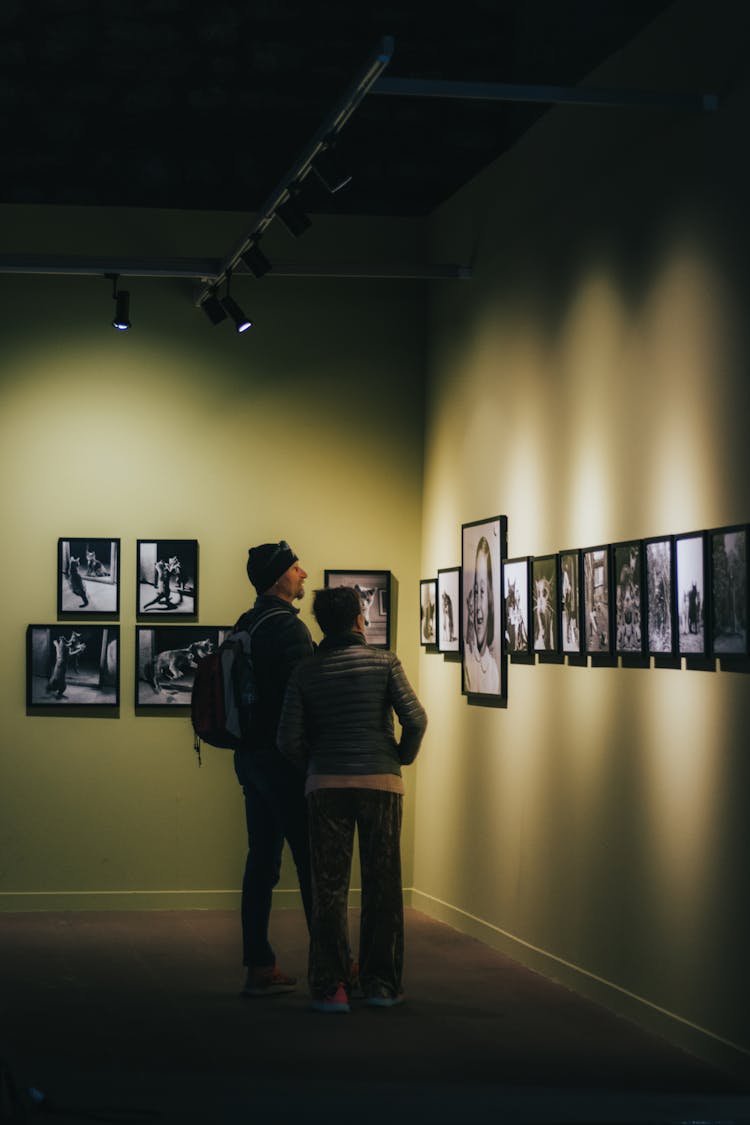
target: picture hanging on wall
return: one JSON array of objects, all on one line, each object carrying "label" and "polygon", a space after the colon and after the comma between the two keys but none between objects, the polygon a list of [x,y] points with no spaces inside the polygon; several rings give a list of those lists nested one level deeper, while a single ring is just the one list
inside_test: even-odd
[{"label": "picture hanging on wall", "polygon": [[502,701],[506,695],[504,649],[502,642],[501,563],[507,552],[507,516],[498,516],[462,525],[462,610],[463,694]]},{"label": "picture hanging on wall", "polygon": [[661,536],[644,540],[644,560],[647,609],[646,615],[647,635],[647,650],[651,655],[672,655],[675,650],[674,605],[674,548],[672,536]]},{"label": "picture hanging on wall", "polygon": [[643,547],[641,541],[635,540],[612,545],[612,563],[614,590],[615,640],[615,652],[622,654],[642,654],[644,646],[644,628],[645,608],[643,594]]},{"label": "picture hanging on wall", "polygon": [[580,552],[576,549],[560,552],[559,557],[560,621],[560,647],[564,653],[580,653],[582,645],[581,634],[581,608],[582,604],[580,578],[581,573],[580,562]]},{"label": "picture hanging on wall", "polygon": [[119,611],[119,573],[120,539],[90,537],[70,538],[58,539],[58,595],[57,604],[59,616],[81,616],[89,614],[97,614],[117,617]]},{"label": "picture hanging on wall", "polygon": [[461,596],[460,590],[461,576],[461,567],[438,569],[437,582],[437,596],[436,609],[438,620],[437,637],[438,649],[442,652],[460,652]]},{"label": "picture hanging on wall", "polygon": [[69,626],[42,624],[27,626],[27,706],[113,707],[119,705],[119,626],[79,624]]},{"label": "picture hanging on wall", "polygon": [[519,558],[502,560],[502,580],[504,619],[504,636],[507,653],[512,657],[519,654],[528,654],[530,650],[530,635],[529,631],[530,611],[530,587],[529,574],[531,561],[529,556]]},{"label": "picture hanging on wall", "polygon": [[231,630],[228,626],[220,627],[192,625],[159,625],[155,626],[136,626],[135,705],[143,706],[189,707],[196,669],[203,658],[216,650]]},{"label": "picture hanging on wall", "polygon": [[589,653],[609,653],[611,648],[610,600],[610,578],[609,553],[606,546],[583,549],[582,554],[584,630],[584,652]]},{"label": "picture hanging on wall", "polygon": [[747,563],[748,525],[738,525],[710,531],[711,600],[712,608],[712,652],[719,656],[748,656],[747,608],[748,604],[748,568]]},{"label": "picture hanging on wall", "polygon": [[198,616],[198,541],[194,539],[138,539],[137,544],[137,613],[143,616]]},{"label": "picture hanging on wall", "polygon": [[675,536],[675,557],[678,635],[678,652],[682,655],[707,655],[706,632],[707,615],[706,610],[707,575],[706,536],[703,532]]},{"label": "picture hanging on wall", "polygon": [[556,652],[558,648],[557,623],[558,615],[557,555],[535,556],[532,560],[532,596],[531,629],[533,649],[537,652]]},{"label": "picture hanging on wall", "polygon": [[342,585],[355,588],[359,594],[365,623],[366,639],[373,647],[388,648],[390,643],[390,595],[391,571],[345,570],[326,569],[324,573],[324,584],[326,588]]},{"label": "picture hanging on wall", "polygon": [[437,644],[436,602],[437,598],[437,579],[432,579],[420,580],[420,643],[424,646],[432,646]]}]

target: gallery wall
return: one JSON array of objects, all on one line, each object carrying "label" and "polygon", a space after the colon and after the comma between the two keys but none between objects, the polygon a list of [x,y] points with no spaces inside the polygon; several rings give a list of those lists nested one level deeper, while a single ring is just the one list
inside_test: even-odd
[{"label": "gallery wall", "polygon": [[[520,144],[439,210],[433,224],[436,255],[474,267],[472,282],[432,293],[426,423],[422,579],[461,561],[461,523],[507,514],[509,556],[535,555],[750,521],[750,462],[746,453],[750,400],[748,165],[745,131],[748,112],[747,13],[726,2],[706,8],[679,2],[589,81],[591,85],[660,90],[715,90],[724,95],[718,114],[570,107],[552,109]],[[750,681],[746,671],[677,666],[576,666],[571,662],[509,666],[507,708],[472,707],[461,696],[460,665],[427,650],[421,656],[420,689],[431,720],[431,738],[418,766],[413,904],[701,1052],[742,1061],[750,1052],[746,962],[750,931],[747,892],[750,821],[747,816]]]},{"label": "gallery wall", "polygon": [[[0,910],[229,906],[237,903],[246,843],[241,797],[229,752],[205,748],[199,770],[187,713],[135,714],[136,541],[140,538],[193,538],[199,541],[199,621],[211,625],[232,624],[255,596],[244,572],[249,544],[288,538],[309,574],[302,616],[319,637],[309,608],[326,568],[392,570],[394,578],[393,636],[409,673],[416,679],[417,637],[409,624],[416,615],[421,501],[422,370],[425,291],[419,283],[236,278],[232,293],[256,319],[251,335],[240,338],[229,321],[215,328],[193,307],[190,281],[128,278],[133,328],[122,335],[110,327],[113,305],[109,281],[84,277],[0,277],[0,463],[4,549],[0,561],[4,647],[0,695],[3,724],[0,770]],[[56,622],[56,543],[59,537],[120,537],[121,700],[118,714],[26,712],[24,644],[27,624]],[[0,213],[5,252],[79,255],[220,256],[237,240],[246,216],[9,207]],[[420,260],[418,224],[318,220],[304,241],[274,244],[277,260]],[[277,897],[281,905],[297,903],[294,872],[286,863]],[[408,798],[403,848],[409,882],[412,828]]]}]

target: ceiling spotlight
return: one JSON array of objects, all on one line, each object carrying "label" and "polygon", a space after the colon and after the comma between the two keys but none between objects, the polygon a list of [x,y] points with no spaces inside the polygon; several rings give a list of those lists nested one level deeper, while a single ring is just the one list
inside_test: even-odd
[{"label": "ceiling spotlight", "polygon": [[112,281],[113,289],[112,296],[116,303],[115,312],[111,323],[113,327],[121,331],[125,331],[131,327],[131,323],[129,315],[129,291],[122,290],[118,291],[117,284],[120,276],[116,274],[106,274],[105,276]]},{"label": "ceiling spotlight", "polygon": [[312,164],[312,169],[329,193],[334,194],[351,182],[352,176],[350,172],[344,168],[335,149],[335,138],[330,138],[327,142],[325,147]]},{"label": "ceiling spotlight", "polygon": [[227,314],[215,292],[212,292],[200,306],[213,325],[217,325],[227,318]]},{"label": "ceiling spotlight", "polygon": [[234,320],[237,333],[243,333],[252,327],[252,321],[245,315],[243,311],[234,299],[228,294],[219,300],[223,311],[227,314]]},{"label": "ceiling spotlight", "polygon": [[250,271],[256,278],[260,278],[266,274],[272,267],[271,263],[262,251],[256,242],[252,242],[248,249],[240,255],[241,259]]},{"label": "ceiling spotlight", "polygon": [[298,189],[293,184],[288,187],[288,198],[276,207],[276,214],[292,235],[299,238],[311,225],[311,221],[299,202],[297,196]]}]

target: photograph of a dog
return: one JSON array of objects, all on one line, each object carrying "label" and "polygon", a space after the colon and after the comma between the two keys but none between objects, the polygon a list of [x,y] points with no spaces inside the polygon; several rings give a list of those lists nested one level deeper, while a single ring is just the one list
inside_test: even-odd
[{"label": "photograph of a dog", "polygon": [[58,614],[73,616],[92,614],[118,615],[119,609],[119,563],[120,539],[84,538],[59,538],[58,543]]},{"label": "photograph of a dog", "polygon": [[137,544],[137,613],[143,616],[196,616],[198,612],[198,540],[176,540],[170,539],[144,540],[138,539]]},{"label": "photograph of a dog", "polygon": [[136,706],[190,706],[192,689],[197,667],[203,658],[216,650],[230,632],[229,627],[163,625],[165,626],[136,626],[136,656],[135,699]]},{"label": "photograph of a dog", "polygon": [[376,647],[388,648],[390,644],[390,593],[391,571],[343,570],[325,569],[324,574],[324,584],[326,588],[337,586],[345,586],[355,588],[359,594],[365,625],[365,633],[368,643]]},{"label": "photograph of a dog", "polygon": [[29,625],[27,632],[27,706],[116,706],[119,701],[119,626],[49,625]]}]

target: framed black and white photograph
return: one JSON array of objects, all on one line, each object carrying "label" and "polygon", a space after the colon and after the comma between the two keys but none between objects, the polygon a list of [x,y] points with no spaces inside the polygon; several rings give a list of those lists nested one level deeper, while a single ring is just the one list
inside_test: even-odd
[{"label": "framed black and white photograph", "polygon": [[581,624],[582,612],[580,551],[576,549],[559,552],[560,630],[560,648],[565,653],[578,654],[582,649],[582,631]]},{"label": "framed black and white photograph", "polygon": [[531,631],[533,650],[537,652],[556,652],[558,648],[558,592],[557,555],[536,556],[532,560],[532,584]]},{"label": "framed black and white photograph", "polygon": [[119,613],[119,581],[120,539],[86,537],[58,539],[58,589],[57,607],[59,616],[83,616],[90,613],[117,617]]},{"label": "framed black and white photograph", "polygon": [[438,649],[442,652],[460,652],[461,598],[461,567],[438,569],[437,582],[437,597],[436,608],[438,623],[437,629]]},{"label": "framed black and white photograph", "polygon": [[506,650],[511,657],[520,654],[529,654],[531,650],[531,642],[529,630],[530,612],[530,556],[502,560],[502,583],[504,618],[504,634]]},{"label": "framed black and white photograph", "polygon": [[713,653],[718,656],[748,656],[747,608],[748,604],[748,570],[747,563],[748,525],[737,525],[710,531],[709,536],[709,554],[711,570],[712,631],[711,640]]},{"label": "framed black and white photograph", "polygon": [[673,655],[675,651],[676,632],[674,624],[674,544],[671,536],[660,536],[644,540],[644,557],[646,600],[647,651],[653,655]]},{"label": "framed black and white photograph", "polygon": [[231,631],[230,626],[168,625],[136,626],[135,685],[135,706],[148,706],[189,707],[196,669],[203,658],[216,650]]},{"label": "framed black and white photograph", "polygon": [[606,546],[583,549],[582,554],[582,573],[584,628],[584,652],[589,653],[609,653],[611,649],[611,628],[610,615],[611,609],[609,552]]},{"label": "framed black and white photograph", "polygon": [[198,541],[193,539],[138,539],[137,544],[137,612],[139,616],[198,616]]},{"label": "framed black and white photograph", "polygon": [[27,626],[27,706],[116,707],[119,703],[120,659],[119,654],[119,625],[98,625],[88,624],[58,625],[41,624]]},{"label": "framed black and white photograph", "polygon": [[436,600],[437,596],[437,579],[425,579],[420,581],[420,643],[424,646],[432,646],[437,644]]},{"label": "framed black and white photograph", "polygon": [[644,649],[645,600],[643,594],[643,546],[640,539],[614,544],[611,551],[614,592],[614,649],[619,654],[642,654]]},{"label": "framed black and white photograph", "polygon": [[365,623],[366,636],[367,642],[375,647],[388,648],[390,643],[390,593],[391,571],[345,570],[326,569],[324,573],[324,587],[343,586],[355,588],[359,594]]},{"label": "framed black and white photograph", "polygon": [[707,581],[706,535],[702,532],[675,536],[675,574],[678,633],[678,654],[703,656],[707,654],[706,635],[706,603]]},{"label": "framed black and white photograph", "polygon": [[462,525],[462,619],[463,693],[501,701],[506,696],[504,650],[502,639],[501,561],[507,554],[507,516],[498,516]]}]

